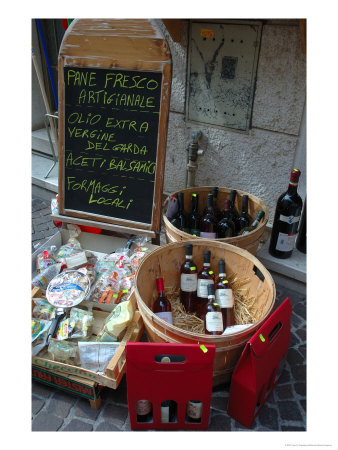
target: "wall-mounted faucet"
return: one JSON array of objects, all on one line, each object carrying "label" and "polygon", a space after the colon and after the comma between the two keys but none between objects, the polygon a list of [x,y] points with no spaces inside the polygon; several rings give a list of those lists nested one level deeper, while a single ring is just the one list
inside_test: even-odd
[{"label": "wall-mounted faucet", "polygon": [[186,188],[195,186],[195,180],[196,172],[198,167],[197,162],[198,156],[204,155],[204,150],[199,148],[198,147],[198,141],[202,135],[202,131],[192,131],[191,138],[188,144],[186,149],[188,153],[187,156],[187,160],[186,183]]}]

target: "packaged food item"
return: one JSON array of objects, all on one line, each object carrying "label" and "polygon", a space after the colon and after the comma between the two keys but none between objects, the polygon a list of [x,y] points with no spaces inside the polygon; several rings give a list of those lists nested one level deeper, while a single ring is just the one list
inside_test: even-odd
[{"label": "packaged food item", "polygon": [[66,318],[60,322],[57,329],[56,334],[56,339],[59,340],[64,340],[70,338],[75,324],[74,320],[73,320],[69,318]]},{"label": "packaged food item", "polygon": [[36,271],[39,273],[43,272],[45,269],[51,265],[56,264],[55,255],[56,250],[56,246],[51,246],[42,252],[38,254],[36,261]]},{"label": "packaged food item", "polygon": [[66,270],[52,279],[49,284],[46,293],[46,297],[51,304],[56,307],[70,307],[75,306],[85,299],[90,289],[90,282],[88,276],[82,272],[74,270]]},{"label": "packaged food item", "polygon": [[112,358],[120,344],[117,342],[82,342],[78,342],[80,362],[82,368],[93,371],[99,374],[103,374],[108,364]]},{"label": "packaged food item", "polygon": [[94,283],[96,278],[96,273],[94,264],[90,264],[88,263],[78,269],[78,271],[82,272],[87,275],[90,281],[91,285],[91,287]]},{"label": "packaged food item", "polygon": [[55,309],[46,299],[38,298],[34,298],[33,300],[35,304],[32,313],[33,318],[37,319],[41,319],[49,321],[55,318]]},{"label": "packaged food item", "polygon": [[47,332],[51,324],[51,321],[49,321],[41,319],[32,318],[32,342],[33,342],[39,338],[42,334]]},{"label": "packaged food item", "polygon": [[86,311],[79,308],[72,308],[70,312],[70,322],[73,326],[72,332],[70,337],[73,339],[87,339],[91,336],[91,332],[93,321],[93,313],[90,311]]},{"label": "packaged food item", "polygon": [[60,273],[62,265],[61,263],[57,263],[46,268],[43,272],[39,273],[33,278],[32,283],[32,287],[36,286],[40,288],[43,292],[45,292],[50,281],[56,276]]},{"label": "packaged food item", "polygon": [[119,298],[117,302],[115,303],[124,302],[128,300],[132,290],[134,286],[135,272],[130,275],[123,277],[120,283],[120,287]]},{"label": "packaged food item", "polygon": [[106,272],[99,276],[92,291],[90,295],[90,300],[94,302],[101,303],[114,303],[118,297],[120,288],[119,289],[120,282],[119,278],[119,274],[116,270],[112,272]]},{"label": "packaged food item", "polygon": [[80,362],[77,342],[65,341],[66,340],[61,341],[53,338],[50,338],[49,342],[48,349],[49,358],[55,361],[61,362],[66,364],[70,364],[79,365]]},{"label": "packaged food item", "polygon": [[96,340],[100,342],[112,342],[117,341],[121,338],[122,334],[125,330],[132,319],[134,314],[134,309],[132,304],[129,300],[122,303],[118,304],[105,320],[104,327],[98,335]]},{"label": "packaged food item", "polygon": [[69,224],[68,223],[67,227],[69,231],[69,238],[66,244],[62,245],[57,253],[55,259],[56,257],[57,262],[62,262],[60,263],[66,264],[66,258],[77,253],[82,251],[81,245],[77,238],[80,236],[81,230],[77,225]]},{"label": "packaged food item", "polygon": [[138,246],[135,250],[135,251],[130,257],[130,263],[133,270],[134,271],[136,271],[141,261],[147,253],[148,253],[151,251],[147,248],[149,247],[142,246]]}]

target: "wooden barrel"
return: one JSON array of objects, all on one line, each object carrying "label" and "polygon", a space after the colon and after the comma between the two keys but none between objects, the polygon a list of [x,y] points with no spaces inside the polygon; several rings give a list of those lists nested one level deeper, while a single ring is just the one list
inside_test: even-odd
[{"label": "wooden barrel", "polygon": [[189,332],[168,323],[157,317],[152,311],[151,307],[157,296],[156,277],[163,277],[166,289],[179,287],[180,277],[180,268],[185,259],[185,242],[170,243],[160,247],[149,254],[142,260],[135,277],[135,294],[139,310],[143,319],[149,342],[165,342],[197,344],[216,344],[216,353],[214,365],[213,385],[229,382],[233,371],[238,361],[246,343],[268,317],[274,306],[276,294],[274,282],[270,274],[254,255],[240,248],[221,242],[203,239],[189,241],[193,246],[193,259],[199,270],[202,266],[204,250],[209,249],[211,253],[211,269],[218,274],[218,260],[224,258],[226,262],[226,271],[228,276],[235,274],[240,280],[248,280],[243,287],[248,291],[248,295],[256,297],[255,304],[260,312],[260,319],[251,326],[242,331],[226,336],[213,336]]},{"label": "wooden barrel", "polygon": [[[240,190],[236,190],[237,192],[235,203],[236,210],[241,211],[241,199],[243,195],[248,195],[249,199],[248,206],[248,212],[254,220],[259,210],[263,210],[265,214],[263,219],[259,224],[257,228],[246,235],[227,238],[219,238],[215,240],[218,242],[224,242],[245,249],[254,255],[256,254],[259,243],[268,221],[268,209],[264,202],[255,196]],[[163,221],[167,243],[183,241],[191,239],[198,240],[202,238],[194,236],[180,230],[171,224],[166,215],[168,199],[164,201],[163,214]],[[180,191],[184,194],[184,208],[186,212],[191,212],[191,196],[193,192],[199,194],[199,206],[200,212],[206,206],[207,196],[213,188],[209,186],[203,186],[184,189]],[[224,200],[229,198],[231,189],[224,187],[220,187],[218,191],[217,206],[221,211],[224,207]],[[171,194],[177,196],[178,192]]]}]

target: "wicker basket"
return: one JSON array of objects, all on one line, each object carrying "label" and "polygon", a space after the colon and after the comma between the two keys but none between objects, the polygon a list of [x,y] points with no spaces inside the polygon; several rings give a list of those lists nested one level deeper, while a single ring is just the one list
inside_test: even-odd
[{"label": "wicker basket", "polygon": [[219,259],[224,258],[226,262],[227,275],[236,274],[238,278],[248,280],[244,287],[250,295],[254,295],[260,312],[260,319],[250,327],[240,332],[227,336],[213,336],[189,332],[168,323],[159,318],[152,312],[151,307],[157,295],[156,284],[156,277],[160,276],[164,278],[165,287],[179,287],[180,271],[181,265],[185,259],[185,242],[172,243],[160,247],[144,258],[139,266],[135,280],[135,292],[138,308],[142,316],[149,342],[160,342],[212,344],[216,344],[216,354],[214,362],[214,373],[213,380],[215,385],[230,381],[232,373],[237,363],[246,343],[268,317],[274,305],[276,295],[274,282],[270,274],[258,260],[247,251],[225,243],[205,239],[189,240],[193,245],[193,259],[199,269],[202,265],[204,250],[209,249],[211,253],[211,268],[216,274]]},{"label": "wicker basket", "polygon": [[[215,240],[218,242],[224,242],[245,249],[254,255],[256,254],[259,243],[268,221],[268,209],[264,202],[257,197],[243,191],[237,190],[237,194],[235,204],[236,209],[240,212],[241,204],[241,197],[248,194],[249,200],[248,211],[251,217],[255,218],[259,210],[263,210],[265,214],[263,221],[260,222],[257,228],[246,235],[227,238],[220,238]],[[166,216],[166,212],[168,199],[164,201],[163,216],[163,220],[167,243],[183,241],[193,239],[198,240],[202,238],[193,236],[174,227]],[[203,209],[206,204],[207,195],[211,192],[212,187],[206,186],[183,189],[179,191],[184,193],[184,208],[188,213],[191,209],[191,194],[195,193],[199,194],[199,208]],[[218,191],[217,204],[218,208],[222,210],[224,206],[224,200],[230,197],[231,188],[220,187]],[[177,196],[178,192],[171,194]]]}]

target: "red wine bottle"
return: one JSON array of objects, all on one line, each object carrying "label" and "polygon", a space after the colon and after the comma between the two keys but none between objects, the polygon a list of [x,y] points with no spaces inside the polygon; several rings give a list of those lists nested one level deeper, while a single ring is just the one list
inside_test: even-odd
[{"label": "red wine bottle", "polygon": [[196,308],[197,286],[197,269],[196,265],[192,259],[192,244],[188,243],[185,245],[186,250],[185,261],[182,265],[180,271],[180,300],[184,307],[187,313],[195,312]]},{"label": "red wine bottle", "polygon": [[200,237],[213,239],[216,238],[217,222],[213,205],[213,194],[208,194],[207,199],[207,203],[206,212],[201,219],[200,224]]},{"label": "red wine bottle", "polygon": [[188,216],[184,208],[184,196],[183,192],[179,192],[177,195],[178,203],[178,211],[177,213],[174,217],[171,223],[174,226],[180,230],[189,233]]},{"label": "red wine bottle", "polygon": [[193,193],[192,196],[192,210],[188,218],[189,226],[189,230],[190,234],[197,236],[200,236],[200,223],[201,217],[198,211],[199,194]]},{"label": "red wine bottle", "polygon": [[297,191],[298,182],[301,172],[297,169],[292,169],[288,188],[289,189],[278,198],[275,213],[271,235],[269,249],[270,254],[276,258],[285,259],[290,257],[293,251],[294,246],[300,219],[303,202]]},{"label": "red wine bottle", "polygon": [[158,317],[167,322],[171,324],[173,323],[171,307],[171,305],[164,293],[164,285],[163,278],[157,278],[157,284],[158,296],[153,305],[153,311]]},{"label": "red wine bottle", "polygon": [[251,216],[249,215],[248,210],[248,195],[243,195],[242,198],[242,211],[241,213],[235,222],[236,230],[237,233],[240,234],[240,231],[244,228],[249,226],[253,220]]},{"label": "red wine bottle", "polygon": [[230,205],[229,203],[231,218],[234,223],[235,223],[239,215],[239,214],[235,206],[235,202],[237,194],[237,191],[233,189],[230,192],[230,198],[229,196]]},{"label": "red wine bottle", "polygon": [[213,201],[214,213],[217,220],[218,222],[221,218],[221,212],[217,205],[218,191],[218,187],[213,187],[212,190],[213,197]]},{"label": "red wine bottle", "polygon": [[222,219],[218,222],[217,227],[217,238],[225,238],[235,236],[235,226],[231,218],[230,206],[230,202],[228,198],[224,202],[224,208],[221,215],[222,215]]}]

